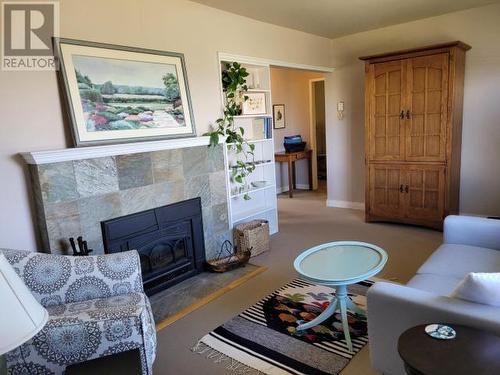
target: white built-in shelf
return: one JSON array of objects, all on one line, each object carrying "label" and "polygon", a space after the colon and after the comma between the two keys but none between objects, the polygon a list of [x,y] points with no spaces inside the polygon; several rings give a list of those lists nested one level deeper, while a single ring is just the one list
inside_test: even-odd
[{"label": "white built-in shelf", "polygon": [[250,88],[246,91],[249,92],[256,92],[254,93],[262,92],[269,93],[272,91],[268,89],[251,88],[250,90]]},{"label": "white built-in shelf", "polygon": [[248,143],[252,143],[269,142],[274,140],[271,138],[263,138],[261,139],[257,139],[249,140]]},{"label": "white built-in shelf", "polygon": [[[274,141],[272,137],[272,126],[267,119],[272,119],[272,98],[270,72],[269,63],[262,63],[260,59],[237,56],[223,53],[219,53],[220,73],[225,67],[226,63],[236,61],[246,68],[250,74],[248,83],[252,88],[247,90],[248,93],[264,93],[266,100],[266,113],[234,116],[235,127],[241,127],[245,130],[245,134],[249,139],[245,140],[249,144],[255,144],[255,158],[259,160],[269,160],[271,161],[255,165],[256,167],[247,178],[248,182],[266,180],[268,185],[257,188],[250,186],[241,192],[237,192],[238,185],[232,179],[231,174],[233,170],[229,164],[234,164],[241,159],[233,148],[233,144],[226,144],[226,180],[228,195],[228,205],[231,229],[236,224],[255,219],[263,219],[268,220],[271,234],[278,232],[278,225],[275,166],[274,157]],[[263,138],[268,135],[265,126],[271,126],[271,138]],[[225,100],[222,89],[222,85],[220,83],[221,105]],[[247,193],[251,199],[247,200],[242,198]]]},{"label": "white built-in shelf", "polygon": [[262,186],[264,187],[254,188],[248,189],[231,195],[231,198],[236,198],[242,196],[246,194],[250,194],[255,192],[262,191],[267,189],[274,188],[275,190],[275,185],[273,184],[269,184],[271,185]]},{"label": "white built-in shelf", "polygon": [[233,116],[234,119],[239,119],[260,118],[265,118],[265,117],[269,118],[273,116],[270,114],[253,114],[251,115],[241,115]]},{"label": "white built-in shelf", "polygon": [[[254,165],[256,168],[261,167],[263,167],[269,165],[274,165],[275,163],[271,161],[272,162],[259,163]],[[237,169],[242,167],[236,166],[229,166],[230,169]]]},{"label": "white built-in shelf", "polygon": [[[250,139],[245,141],[250,144],[251,143],[259,143],[264,142],[271,141],[274,139],[270,138],[264,138],[260,139]],[[237,143],[227,143],[227,145],[234,145]]]},{"label": "white built-in shelf", "polygon": [[246,211],[239,212],[237,216],[235,216],[234,221],[237,222],[246,220],[251,218],[257,215],[269,212],[277,209],[275,208],[277,207],[272,207],[264,208],[258,207],[260,208],[257,208]]}]

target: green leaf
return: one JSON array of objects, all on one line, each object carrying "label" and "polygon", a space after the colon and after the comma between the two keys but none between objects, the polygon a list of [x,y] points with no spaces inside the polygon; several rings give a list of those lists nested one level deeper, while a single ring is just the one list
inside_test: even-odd
[{"label": "green leaf", "polygon": [[246,194],[245,193],[243,197],[244,199],[245,200],[251,200],[251,198],[247,193]]},{"label": "green leaf", "polygon": [[[237,154],[236,164],[231,167],[231,175],[234,182],[241,185],[238,189],[239,192],[244,192],[246,177],[255,170],[255,164],[249,160],[254,158],[255,145],[247,143],[244,138],[245,132],[244,127],[236,127],[234,116],[241,115],[241,107],[240,100],[244,101],[248,100],[248,96],[243,94],[249,89],[246,83],[246,78],[249,74],[246,68],[242,66],[237,62],[225,63],[225,69],[222,73],[222,83],[224,95],[224,106],[223,110],[224,118],[216,120],[218,127],[217,131],[210,133],[210,145],[218,144],[219,140],[219,136],[225,136],[228,149]],[[249,195],[245,194],[244,199],[247,200],[251,199]]]},{"label": "green leaf", "polygon": [[218,145],[219,141],[219,134],[216,132],[212,132],[210,135],[210,146],[214,146]]},{"label": "green leaf", "polygon": [[284,294],[286,297],[294,302],[300,302],[304,301],[306,296],[303,294],[297,293],[291,294],[288,293]]}]

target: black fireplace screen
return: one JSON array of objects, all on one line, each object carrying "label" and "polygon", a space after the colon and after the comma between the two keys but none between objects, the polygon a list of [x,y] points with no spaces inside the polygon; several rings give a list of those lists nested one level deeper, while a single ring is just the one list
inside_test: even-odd
[{"label": "black fireplace screen", "polygon": [[144,287],[147,294],[151,295],[198,273],[202,270],[205,259],[205,251],[200,198],[192,199],[101,222],[105,253],[112,253],[135,249],[139,252],[140,256]]},{"label": "black fireplace screen", "polygon": [[141,266],[144,273],[146,274],[169,267],[169,265],[174,264],[179,261],[188,257],[186,242],[186,238],[178,238],[180,239],[169,240],[165,240],[153,246],[147,255],[144,251],[141,255]]}]

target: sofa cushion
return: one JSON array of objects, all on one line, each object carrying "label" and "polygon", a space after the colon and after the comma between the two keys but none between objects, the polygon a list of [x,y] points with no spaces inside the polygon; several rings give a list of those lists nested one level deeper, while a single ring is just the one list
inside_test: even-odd
[{"label": "sofa cushion", "polygon": [[462,279],[468,274],[472,272],[500,272],[500,251],[492,249],[466,245],[452,244],[444,244],[439,247],[419,269],[416,274],[432,274],[455,277],[455,278]]},{"label": "sofa cushion", "polygon": [[500,306],[500,273],[470,273],[464,278],[452,292],[450,296],[454,298],[458,298],[478,303],[495,306]]},{"label": "sofa cushion", "polygon": [[461,281],[462,279],[451,276],[440,275],[434,274],[416,274],[407,284],[407,286],[417,289],[425,291],[438,295],[449,295]]}]

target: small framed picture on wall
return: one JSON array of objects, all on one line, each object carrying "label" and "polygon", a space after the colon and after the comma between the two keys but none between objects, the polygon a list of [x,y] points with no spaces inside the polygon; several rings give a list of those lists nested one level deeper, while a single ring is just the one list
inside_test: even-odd
[{"label": "small framed picture on wall", "polygon": [[286,125],[285,120],[285,105],[283,104],[275,104],[277,105],[273,105],[273,124],[274,129],[281,129],[285,128]]}]

